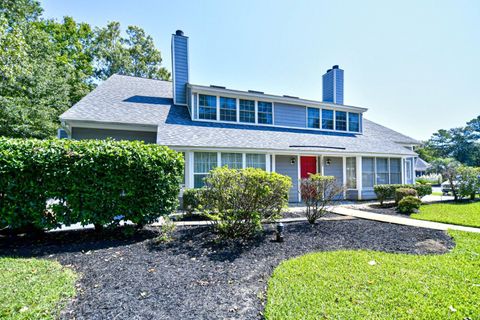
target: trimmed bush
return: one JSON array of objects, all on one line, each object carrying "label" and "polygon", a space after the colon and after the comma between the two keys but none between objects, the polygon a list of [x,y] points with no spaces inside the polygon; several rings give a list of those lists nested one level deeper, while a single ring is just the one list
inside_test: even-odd
[{"label": "trimmed bush", "polygon": [[102,140],[89,140],[79,141],[54,139],[50,140],[20,139],[10,139],[0,138],[0,228],[19,229],[30,226],[39,229],[51,229],[62,224],[69,225],[74,223],[93,224],[99,228],[105,225],[117,225],[120,219],[129,220],[140,226],[152,222],[162,215],[168,214],[178,206],[179,184],[183,169],[183,159],[180,154],[165,147],[137,142]]},{"label": "trimmed bush", "polygon": [[420,199],[419,199],[415,196],[406,196],[400,200],[398,204],[397,210],[402,213],[409,214],[407,213],[412,213],[418,211],[422,203]]},{"label": "trimmed bush", "polygon": [[412,188],[397,188],[395,192],[395,203],[398,204],[404,197],[411,196],[417,197],[418,195],[416,190]]},{"label": "trimmed bush", "polygon": [[201,198],[201,204],[206,215],[212,220],[215,229],[222,238],[249,238],[261,229],[261,219],[274,219],[280,215],[281,211],[288,203],[288,193],[291,186],[291,178],[275,173],[269,173],[260,169],[249,168],[240,170],[223,167],[219,167],[212,170],[205,179],[205,189],[204,194]]},{"label": "trimmed bush", "polygon": [[420,198],[424,196],[428,195],[432,193],[432,189],[431,185],[411,184],[387,184],[383,185],[374,185],[374,191],[382,206],[385,200],[390,200],[395,199],[395,191],[400,188],[410,188],[416,190],[418,195]]},{"label": "trimmed bush", "polygon": [[204,191],[204,189],[185,189],[183,193],[183,208],[188,215],[194,214],[192,213],[201,209],[201,199],[203,195]]}]

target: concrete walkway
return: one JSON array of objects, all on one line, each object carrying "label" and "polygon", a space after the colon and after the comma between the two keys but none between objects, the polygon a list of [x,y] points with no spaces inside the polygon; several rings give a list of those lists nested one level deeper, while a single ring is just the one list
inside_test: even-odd
[{"label": "concrete walkway", "polygon": [[480,233],[480,228],[462,226],[428,221],[396,216],[363,211],[353,209],[340,206],[333,206],[329,208],[330,212],[341,215],[364,219],[384,222],[389,223],[405,225],[417,227],[433,229],[440,230],[455,230],[471,232]]}]

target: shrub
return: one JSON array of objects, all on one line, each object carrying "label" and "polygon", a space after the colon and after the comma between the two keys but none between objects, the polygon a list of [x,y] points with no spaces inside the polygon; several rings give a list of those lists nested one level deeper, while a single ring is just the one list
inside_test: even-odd
[{"label": "shrub", "polygon": [[480,169],[466,166],[461,166],[458,170],[458,174],[457,178],[458,182],[458,192],[461,197],[470,197],[471,201],[475,199],[475,194],[480,191]]},{"label": "shrub", "polygon": [[379,200],[381,205],[383,205],[384,201],[389,199],[393,199],[395,195],[395,186],[397,185],[375,185],[374,187],[374,191],[378,200]]},{"label": "shrub", "polygon": [[176,208],[178,202],[179,182],[183,168],[183,160],[180,154],[165,147],[135,142],[104,140],[89,140],[79,141],[54,139],[50,140],[18,139],[10,139],[0,138],[0,228],[8,227],[14,229],[31,225],[39,229],[50,229],[62,224],[69,225],[74,223],[93,224],[99,228],[105,225],[117,225],[122,218],[141,226],[155,220],[160,216],[168,214]]},{"label": "shrub", "polygon": [[418,195],[416,190],[412,188],[397,188],[395,192],[395,202],[398,204],[404,197],[411,196],[417,197]]},{"label": "shrub", "polygon": [[415,196],[406,196],[400,200],[397,208],[399,212],[407,214],[410,213],[416,212],[420,207],[422,203],[420,199],[419,199]]},{"label": "shrub", "polygon": [[432,193],[432,186],[429,184],[424,184],[426,185],[419,184],[421,185],[414,185],[412,188],[417,191],[418,197],[421,198],[427,195],[433,194]]},{"label": "shrub", "polygon": [[163,222],[160,228],[160,234],[155,240],[156,243],[163,243],[170,242],[173,238],[173,234],[176,228],[176,227],[175,223],[170,219],[171,218],[165,217]]},{"label": "shrub", "polygon": [[194,214],[192,213],[201,209],[201,198],[203,194],[204,190],[205,189],[185,189],[183,193],[183,208],[188,215]]},{"label": "shrub", "polygon": [[302,200],[305,202],[306,208],[306,216],[309,223],[313,224],[321,217],[326,214],[326,207],[338,196],[342,194],[343,188],[338,183],[335,177],[331,176],[322,176],[319,174],[313,174],[306,179],[302,179],[300,186]]},{"label": "shrub", "polygon": [[291,186],[291,178],[275,173],[269,173],[260,169],[249,168],[240,170],[219,167],[212,170],[205,179],[205,189],[201,202],[204,212],[213,222],[214,227],[221,237],[232,238],[247,238],[252,236],[261,229],[261,219],[273,219],[279,216],[282,209],[288,204],[288,193]]}]

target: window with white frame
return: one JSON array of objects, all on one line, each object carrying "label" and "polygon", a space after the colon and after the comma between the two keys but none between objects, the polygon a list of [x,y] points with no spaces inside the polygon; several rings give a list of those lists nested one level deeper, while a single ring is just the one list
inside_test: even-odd
[{"label": "window with white frame", "polygon": [[217,167],[217,152],[195,152],[194,155],[194,188],[200,188],[204,186],[204,182],[203,179],[208,175],[209,171]]},{"label": "window with white frame", "polygon": [[346,160],[346,172],[347,188],[350,189],[355,189],[357,188],[356,179],[356,158],[354,157],[347,157]]},{"label": "window with white frame", "polygon": [[320,110],[317,108],[307,108],[307,124],[308,128],[320,128]]},{"label": "window with white frame", "polygon": [[401,159],[397,158],[391,158],[390,161],[390,184],[401,184]]},{"label": "window with white frame", "polygon": [[258,123],[263,124],[273,124],[273,110],[272,103],[270,102],[266,102],[258,101]]},{"label": "window with white frame", "polygon": [[322,109],[322,129],[333,130],[334,130],[334,110]]},{"label": "window with white frame", "polygon": [[199,113],[198,115],[199,119],[214,120],[218,119],[217,118],[217,98],[216,96],[204,95],[200,94],[199,97]]},{"label": "window with white frame", "polygon": [[362,157],[362,184],[363,188],[373,188],[373,187],[375,183],[375,159],[372,157]]},{"label": "window with white frame", "polygon": [[349,112],[348,115],[348,130],[352,132],[360,132],[360,115],[357,113],[353,113]]},{"label": "window with white frame", "polygon": [[347,129],[347,112],[341,111],[336,111],[335,114],[335,129],[341,131],[346,131]]},{"label": "window with white frame", "polygon": [[246,154],[246,167],[259,168],[265,170],[266,170],[266,158],[265,154]]},{"label": "window with white frame", "polygon": [[388,158],[376,158],[376,184],[389,184],[389,173]]},{"label": "window with white frame", "polygon": [[240,99],[239,104],[239,120],[240,122],[249,123],[255,123],[255,101],[253,100],[248,100]]},{"label": "window with white frame", "polygon": [[243,157],[241,153],[221,153],[221,165],[223,166],[227,166],[232,169],[241,169],[243,166]]},{"label": "window with white frame", "polygon": [[237,120],[236,103],[236,99],[234,98],[221,97],[219,98],[220,102],[220,120],[223,121],[231,121],[236,122]]}]

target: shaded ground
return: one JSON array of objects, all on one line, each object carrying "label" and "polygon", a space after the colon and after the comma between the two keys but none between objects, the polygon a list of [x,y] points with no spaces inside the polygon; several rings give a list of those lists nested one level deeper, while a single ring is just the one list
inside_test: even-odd
[{"label": "shaded ground", "polygon": [[286,224],[285,243],[272,242],[273,232],[270,228],[264,236],[248,243],[233,242],[221,244],[214,242],[214,238],[207,227],[183,227],[174,233],[175,240],[167,244],[156,244],[154,239],[157,235],[156,229],[145,230],[131,238],[126,238],[117,232],[100,238],[92,231],[54,233],[39,242],[28,240],[9,242],[4,239],[0,243],[1,255],[33,256],[55,259],[66,265],[70,265],[81,274],[78,295],[61,316],[66,319],[260,319],[265,301],[266,283],[274,267],[283,260],[312,251],[327,251],[343,249],[366,249],[417,254],[443,253],[454,246],[451,239],[445,232],[357,219],[341,221],[323,221],[311,228],[306,222]]}]

